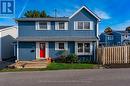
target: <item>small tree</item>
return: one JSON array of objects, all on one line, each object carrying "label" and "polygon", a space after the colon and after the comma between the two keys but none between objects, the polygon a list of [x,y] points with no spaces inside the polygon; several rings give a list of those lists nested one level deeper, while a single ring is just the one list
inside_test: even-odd
[{"label": "small tree", "polygon": [[112,33],[112,31],[111,27],[107,27],[104,31],[105,33],[110,34]]},{"label": "small tree", "polygon": [[52,17],[48,15],[47,15],[46,11],[42,10],[44,11],[41,11],[41,12],[37,10],[32,10],[34,11],[30,10],[29,12],[29,10],[25,12],[24,16],[27,18],[41,18]]},{"label": "small tree", "polygon": [[29,10],[25,12],[24,16],[28,18],[32,18],[33,16],[33,11],[31,9],[29,12]]},{"label": "small tree", "polygon": [[43,11],[45,10],[41,11],[40,16],[40,17],[44,18],[42,17],[47,17],[47,15],[45,11]]}]

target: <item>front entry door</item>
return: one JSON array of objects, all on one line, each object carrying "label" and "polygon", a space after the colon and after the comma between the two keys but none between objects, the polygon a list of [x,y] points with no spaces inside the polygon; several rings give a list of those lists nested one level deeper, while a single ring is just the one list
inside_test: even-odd
[{"label": "front entry door", "polygon": [[45,58],[46,54],[45,56],[46,52],[46,44],[44,43],[40,43],[40,57],[41,59]]}]

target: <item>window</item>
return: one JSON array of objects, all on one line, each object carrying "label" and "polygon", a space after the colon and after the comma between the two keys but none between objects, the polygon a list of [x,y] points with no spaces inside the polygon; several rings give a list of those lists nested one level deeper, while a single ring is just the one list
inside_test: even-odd
[{"label": "window", "polygon": [[50,22],[36,22],[36,30],[50,30]]},{"label": "window", "polygon": [[64,30],[65,28],[65,23],[63,22],[59,22],[59,30]]},{"label": "window", "polygon": [[47,22],[39,22],[39,29],[47,30]]},{"label": "window", "polygon": [[79,55],[84,55],[91,54],[92,46],[91,48],[91,43],[77,43],[77,47],[76,45],[77,49],[76,47],[77,53]]},{"label": "window", "polygon": [[91,26],[93,26],[93,22],[89,21],[76,21],[75,24],[75,30],[89,30],[94,28]]},{"label": "window", "polygon": [[78,29],[83,29],[83,22],[78,22]]},{"label": "window", "polygon": [[68,22],[55,22],[55,30],[68,30]]},{"label": "window", "polygon": [[67,44],[66,42],[56,42],[55,45],[55,50],[67,50],[68,45]]},{"label": "window", "polygon": [[113,36],[112,35],[108,35],[107,38],[109,40],[113,40]]},{"label": "window", "polygon": [[90,29],[90,22],[84,22],[84,29]]}]

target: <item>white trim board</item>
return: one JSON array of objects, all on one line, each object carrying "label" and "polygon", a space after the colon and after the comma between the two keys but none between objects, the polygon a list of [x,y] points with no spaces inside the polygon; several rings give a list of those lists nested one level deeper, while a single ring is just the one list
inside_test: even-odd
[{"label": "white trim board", "polygon": [[71,18],[73,17],[84,8],[85,9],[97,19],[99,20],[97,21],[101,21],[101,19],[95,14],[85,6],[83,6],[68,18],[72,19]]}]

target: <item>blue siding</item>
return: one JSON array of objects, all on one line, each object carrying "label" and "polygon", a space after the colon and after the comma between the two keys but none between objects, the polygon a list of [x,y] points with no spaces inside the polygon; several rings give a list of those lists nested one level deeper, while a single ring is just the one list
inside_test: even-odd
[{"label": "blue siding", "polygon": [[[28,22],[30,21],[26,22],[25,21],[23,22],[18,22],[19,30],[19,37],[26,36],[84,36],[89,37],[87,36],[95,37],[96,35],[96,28],[97,20],[91,15],[90,14],[90,13],[84,11],[86,10],[81,10],[80,12],[76,14],[73,18],[70,19],[68,26],[69,30],[59,31],[60,30],[55,30],[55,22],[51,22],[51,30],[43,30],[45,31],[39,30],[41,31],[35,30],[35,20],[34,22],[32,21]],[[94,30],[87,30],[83,31],[81,30],[75,31],[74,28],[74,21],[93,21],[94,23]]]},{"label": "blue siding", "polygon": [[107,39],[108,34],[104,33],[103,32],[100,36],[100,42],[104,42],[106,46],[107,45],[115,45],[122,44],[121,39],[121,34],[117,33],[119,32],[113,31],[112,34],[113,36],[113,40],[108,40],[108,37]]},{"label": "blue siding", "polygon": [[[19,60],[24,61],[28,61],[35,60],[36,52],[36,43],[34,42],[20,42],[19,45]],[[34,52],[30,52],[33,50],[34,50]]]},{"label": "blue siding", "polygon": [[[57,50],[55,50],[55,42],[49,42],[49,56],[53,58],[56,58],[60,56],[63,51]],[[75,53],[75,42],[68,42],[68,51],[66,52],[71,53]]]},{"label": "blue siding", "polygon": [[[68,30],[55,30],[55,23],[53,20],[51,23],[51,30],[36,30],[35,23],[35,21],[22,21],[18,22],[19,29],[18,34],[19,32],[19,37],[27,37],[31,36],[32,37],[41,36],[39,37],[43,36],[46,37],[51,36],[49,37],[57,36],[61,36],[59,37],[66,36],[70,36],[70,37],[72,36],[87,37],[85,38],[89,37],[96,38],[97,34],[97,29],[96,27],[97,23],[97,19],[92,15],[84,9],[83,9],[72,18],[68,21]],[[36,43],[34,42],[20,42],[19,45],[19,60],[35,60],[36,55]],[[93,21],[93,30],[74,30],[74,21]],[[49,45],[49,56],[53,58],[55,58],[59,57],[62,51],[56,50],[55,49],[55,41],[54,43],[53,41],[48,43]],[[92,55],[85,55],[79,56],[79,59],[84,60],[82,59],[90,60],[91,60],[91,61],[96,59],[94,55],[96,55],[96,45],[95,47],[96,43],[97,42],[92,42],[95,43],[93,46],[93,51]],[[69,41],[68,44],[68,53],[75,53],[75,42]],[[33,49],[35,52],[31,52]]]},{"label": "blue siding", "polygon": [[[34,42],[20,42],[19,45],[19,60],[22,61],[27,61],[36,60],[35,56],[36,58],[36,43]],[[82,55],[78,56],[80,61],[96,61],[96,51],[95,53],[96,49],[96,44],[95,46],[96,42],[93,42],[93,46],[92,55]],[[49,57],[53,58],[57,58],[60,57],[60,56],[63,51],[57,50],[55,50],[55,42],[50,42],[48,43],[49,45]],[[68,42],[68,54],[73,53],[75,53],[75,42]],[[33,50],[34,50],[34,52],[30,52]]]}]

